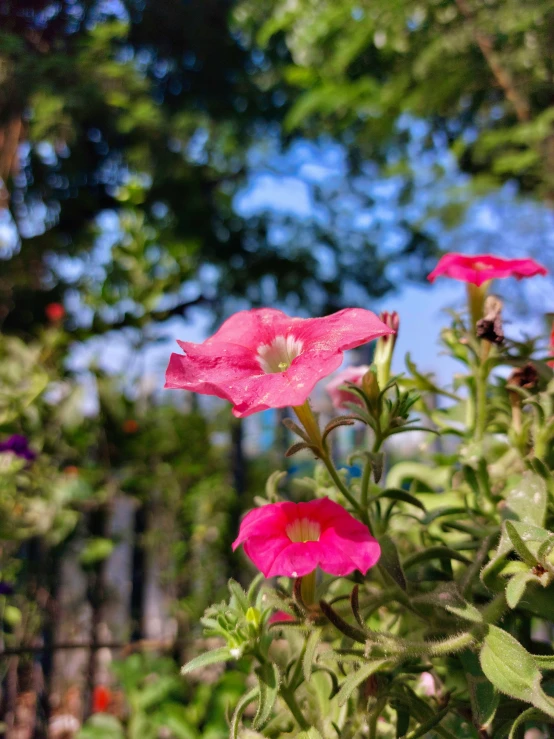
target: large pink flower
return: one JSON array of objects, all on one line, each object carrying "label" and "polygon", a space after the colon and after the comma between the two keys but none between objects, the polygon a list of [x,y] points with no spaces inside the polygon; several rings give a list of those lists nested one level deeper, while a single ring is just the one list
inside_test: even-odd
[{"label": "large pink flower", "polygon": [[266,577],[280,576],[300,577],[308,574],[320,566],[325,572],[342,577],[357,569],[364,573],[379,560],[380,546],[370,533],[367,527],[350,515],[343,507],[327,498],[323,498],[304,503],[283,502],[267,505],[250,511],[243,519],[238,536],[233,545],[233,551],[242,543],[247,555]]},{"label": "large pink flower", "polygon": [[369,369],[367,365],[351,366],[346,368],[340,372],[326,385],[326,389],[331,399],[333,406],[337,409],[345,408],[347,403],[354,403],[360,406],[362,403],[358,396],[347,389],[342,389],[345,384],[350,383],[360,387],[362,379]]},{"label": "large pink flower", "polygon": [[227,320],[214,335],[201,344],[178,341],[186,355],[172,354],[166,373],[166,388],[179,388],[224,398],[232,403],[235,416],[242,417],[269,408],[302,405],[317,382],[340,366],[344,351],[364,344],[378,337],[392,332],[374,313],[361,309],[345,309],[327,317],[310,319],[291,318],[277,309],[263,308],[239,312]]},{"label": "large pink flower", "polygon": [[435,268],[428,276],[429,281],[433,282],[438,276],[446,276],[479,286],[488,281],[499,278],[514,277],[520,279],[537,275],[547,275],[547,269],[531,258],[517,259],[505,259],[491,255],[464,255],[457,253],[449,253],[442,257]]}]

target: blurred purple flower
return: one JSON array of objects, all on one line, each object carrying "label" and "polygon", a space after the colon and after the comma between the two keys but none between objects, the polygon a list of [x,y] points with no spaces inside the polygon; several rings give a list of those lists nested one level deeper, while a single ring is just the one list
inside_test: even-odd
[{"label": "blurred purple flower", "polygon": [[0,581],[0,595],[9,595],[13,594],[14,590],[13,586],[10,584],[4,581]]},{"label": "blurred purple flower", "polygon": [[14,434],[6,440],[0,443],[0,453],[10,452],[21,458],[25,459],[28,461],[32,461],[37,457],[36,452],[30,449],[28,440],[24,435]]}]

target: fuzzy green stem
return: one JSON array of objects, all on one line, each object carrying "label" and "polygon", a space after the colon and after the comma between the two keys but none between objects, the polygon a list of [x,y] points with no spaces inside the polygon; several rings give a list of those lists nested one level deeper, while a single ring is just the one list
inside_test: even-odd
[{"label": "fuzzy green stem", "polygon": [[281,695],[286,704],[299,726],[303,731],[307,731],[310,727],[299,707],[293,692],[290,688],[282,686],[280,690]]},{"label": "fuzzy green stem", "polygon": [[482,441],[485,435],[487,415],[487,384],[488,374],[486,370],[486,364],[482,363],[477,369],[475,376],[476,390],[476,406],[475,429],[475,437],[477,441]]},{"label": "fuzzy green stem", "polygon": [[470,333],[474,333],[477,321],[484,317],[484,304],[488,287],[491,281],[487,281],[480,286],[475,285],[471,283],[467,283],[467,290],[468,308],[471,320]]}]

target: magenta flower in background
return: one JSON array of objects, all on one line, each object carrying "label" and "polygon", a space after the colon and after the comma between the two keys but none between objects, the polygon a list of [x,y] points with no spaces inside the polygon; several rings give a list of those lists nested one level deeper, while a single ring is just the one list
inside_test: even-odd
[{"label": "magenta flower in background", "polygon": [[493,279],[512,277],[519,279],[547,274],[547,269],[531,258],[515,259],[506,259],[488,254],[471,256],[457,253],[449,253],[442,257],[435,268],[428,276],[428,280],[432,282],[439,276],[445,276],[480,286],[484,283]]},{"label": "magenta flower in background", "polygon": [[202,343],[178,342],[185,354],[172,354],[166,373],[166,388],[178,388],[222,398],[232,402],[234,416],[242,417],[270,408],[302,405],[318,381],[339,367],[345,350],[357,347],[393,331],[371,312],[363,309],[345,309],[326,317],[309,319],[291,318],[277,309],[262,308],[239,312],[228,319],[214,335]]},{"label": "magenta flower in background", "polygon": [[[554,355],[554,324],[553,322],[550,338],[549,351],[550,355]],[[554,369],[554,360],[550,360],[547,364]]]},{"label": "magenta flower in background", "polygon": [[38,454],[29,448],[29,443],[26,437],[18,434],[14,434],[6,440],[0,443],[0,453],[11,453],[28,461],[33,461]]},{"label": "magenta flower in background", "polygon": [[354,393],[342,387],[347,383],[351,383],[357,386],[361,386],[362,377],[371,369],[366,365],[348,367],[340,372],[326,385],[326,389],[331,399],[333,406],[337,409],[341,409],[346,407],[345,403],[355,403],[362,406],[362,400]]},{"label": "magenta flower in background", "polygon": [[266,577],[280,576],[301,577],[310,573],[318,567],[330,574],[340,576],[348,575],[356,569],[364,573],[377,562],[380,556],[380,546],[367,527],[350,515],[343,507],[327,498],[323,498],[304,503],[283,502],[267,505],[250,511],[242,521],[237,539],[233,543],[233,552],[242,543],[247,555]]},{"label": "magenta flower in background", "polygon": [[296,620],[295,617],[288,613],[283,611],[278,611],[269,618],[268,623],[269,624],[294,621]]}]

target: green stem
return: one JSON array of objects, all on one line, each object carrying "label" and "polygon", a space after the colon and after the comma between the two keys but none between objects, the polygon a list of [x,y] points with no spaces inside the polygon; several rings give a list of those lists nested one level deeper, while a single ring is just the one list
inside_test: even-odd
[{"label": "green stem", "polygon": [[302,599],[305,605],[309,606],[313,604],[315,600],[316,578],[316,570],[313,570],[312,572],[306,575],[301,578],[301,593]]},{"label": "green stem", "polygon": [[477,369],[475,377],[476,389],[476,406],[475,429],[475,437],[477,441],[482,441],[485,435],[487,415],[487,384],[488,374],[486,370],[486,364],[483,362]]},{"label": "green stem", "polygon": [[282,686],[280,690],[281,695],[298,724],[303,731],[307,731],[310,727],[299,707],[292,690],[287,687]]},{"label": "green stem", "polygon": [[318,455],[325,465],[334,483],[339,490],[350,503],[354,509],[360,512],[360,505],[352,495],[346,486],[340,478],[324,443],[322,439],[320,428],[311,408],[307,400],[302,406],[294,406],[293,408],[298,418],[302,424],[309,438],[318,449]]}]

